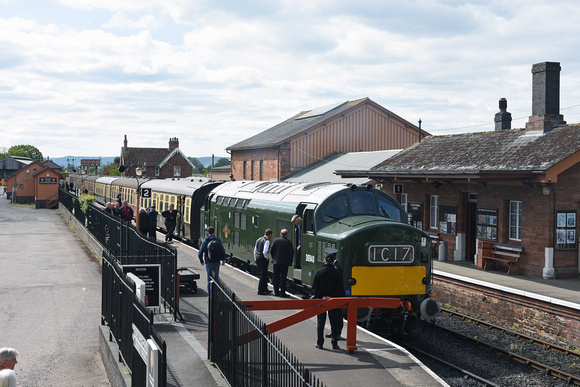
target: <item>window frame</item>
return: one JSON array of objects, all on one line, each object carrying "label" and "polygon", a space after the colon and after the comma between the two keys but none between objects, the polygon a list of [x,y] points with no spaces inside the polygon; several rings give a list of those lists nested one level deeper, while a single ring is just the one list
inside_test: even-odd
[{"label": "window frame", "polygon": [[[517,241],[521,242],[522,234],[522,229],[523,207],[523,201],[511,200],[509,202],[508,234],[508,239],[510,240]],[[512,238],[512,232],[515,228],[516,236]],[[515,212],[512,211],[512,204],[516,205]],[[512,215],[515,215],[515,225],[512,221]]]},{"label": "window frame", "polygon": [[429,228],[438,230],[439,229],[439,225],[438,223],[439,219],[438,202],[438,195],[430,195],[430,211]]}]

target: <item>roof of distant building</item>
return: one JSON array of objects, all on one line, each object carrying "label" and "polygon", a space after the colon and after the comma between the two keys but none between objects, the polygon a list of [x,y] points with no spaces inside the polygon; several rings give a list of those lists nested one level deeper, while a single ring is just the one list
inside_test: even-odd
[{"label": "roof of distant building", "polygon": [[[384,110],[393,117],[414,127],[414,125],[372,101],[367,97],[360,99],[333,104],[307,111],[302,112],[270,128],[244,140],[226,148],[228,150],[241,150],[261,148],[271,148],[283,143],[292,137],[301,133],[351,109],[360,104],[365,103],[371,103]],[[423,135],[429,135],[425,131]]]},{"label": "roof of distant building", "polygon": [[366,184],[370,179],[365,177],[359,178],[354,177],[348,178],[344,178],[334,173],[335,170],[347,168],[368,169],[401,152],[401,150],[385,150],[381,151],[357,152],[342,154],[344,153],[334,153],[287,176],[282,180],[290,182],[320,182],[343,183]]}]

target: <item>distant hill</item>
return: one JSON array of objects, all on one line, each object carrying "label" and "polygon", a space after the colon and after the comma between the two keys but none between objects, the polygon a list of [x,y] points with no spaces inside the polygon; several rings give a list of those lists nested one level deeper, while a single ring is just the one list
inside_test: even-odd
[{"label": "distant hill", "polygon": [[[78,166],[81,159],[97,159],[100,157],[80,156],[67,156],[63,157],[55,158],[50,159],[57,164],[63,167],[67,166],[69,162],[66,160],[71,159],[75,159],[74,164]],[[211,165],[212,159],[211,155],[210,157],[196,157],[203,165],[207,167]],[[106,165],[112,163],[116,157],[101,157],[101,165]],[[215,156],[213,161],[217,163],[220,158],[225,158],[229,160],[232,159],[228,156]]]},{"label": "distant hill", "polygon": [[[210,157],[196,157],[198,161],[206,167],[212,166],[211,165],[212,159],[211,155]],[[216,162],[221,158],[225,158],[231,161],[231,158],[228,156],[215,156],[214,159],[214,163],[218,163]]]}]

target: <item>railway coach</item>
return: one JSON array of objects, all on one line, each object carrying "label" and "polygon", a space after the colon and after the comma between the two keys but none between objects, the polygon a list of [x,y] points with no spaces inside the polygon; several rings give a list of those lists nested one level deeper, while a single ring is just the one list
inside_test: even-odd
[{"label": "railway coach", "polygon": [[290,219],[296,214],[302,218],[301,250],[294,260],[294,269],[289,271],[289,276],[299,285],[310,285],[315,271],[324,264],[324,251],[328,246],[338,249],[337,257],[344,270],[345,289],[350,296],[375,296],[401,298],[416,315],[437,313],[438,305],[429,307],[435,301],[430,297],[432,280],[431,241],[428,234],[407,224],[405,212],[398,202],[386,193],[367,186],[358,186],[348,184],[235,181],[222,184],[214,188],[207,198],[203,212],[203,227],[214,226],[217,234],[222,240],[233,261],[246,269],[253,264],[253,250],[256,239],[263,235],[265,229],[270,228],[277,237],[282,229],[289,229],[291,240],[296,240],[295,229]]}]

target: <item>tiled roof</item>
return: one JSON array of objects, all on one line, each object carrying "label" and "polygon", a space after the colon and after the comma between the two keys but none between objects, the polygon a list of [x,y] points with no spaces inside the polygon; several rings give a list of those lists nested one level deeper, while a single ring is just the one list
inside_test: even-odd
[{"label": "tiled roof", "polygon": [[[444,174],[467,174],[509,172],[543,172],[580,150],[580,124],[561,125],[546,133],[542,131],[527,131],[523,129],[441,136],[431,136],[405,150],[397,155],[366,171],[371,176],[375,174],[439,175]],[[344,169],[339,172],[347,175],[362,171]]]},{"label": "tiled roof", "polygon": [[229,150],[240,150],[262,148],[268,148],[273,147],[300,133],[317,125],[359,104],[370,100],[366,97],[352,101],[347,101],[335,108],[323,114],[312,117],[300,119],[300,117],[316,110],[302,112],[270,128],[225,149]]},{"label": "tiled roof", "polygon": [[121,163],[126,166],[138,166],[136,165],[144,166],[145,164],[149,166],[159,166],[172,151],[168,148],[141,148],[129,147],[127,148],[121,147]]}]

